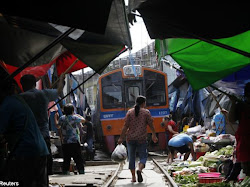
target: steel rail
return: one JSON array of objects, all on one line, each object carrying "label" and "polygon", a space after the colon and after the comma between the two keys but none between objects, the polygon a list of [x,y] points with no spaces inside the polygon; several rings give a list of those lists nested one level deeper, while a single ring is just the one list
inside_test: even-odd
[{"label": "steel rail", "polygon": [[169,182],[172,187],[178,187],[178,186],[172,178],[167,172],[155,159],[151,158],[152,160],[155,164],[156,166],[157,164],[157,166],[161,171],[161,173],[162,171]]},{"label": "steel rail", "polygon": [[123,164],[119,163],[119,164],[115,172],[109,180],[105,185],[102,186],[104,187],[109,187],[110,186],[117,175],[120,169]]}]

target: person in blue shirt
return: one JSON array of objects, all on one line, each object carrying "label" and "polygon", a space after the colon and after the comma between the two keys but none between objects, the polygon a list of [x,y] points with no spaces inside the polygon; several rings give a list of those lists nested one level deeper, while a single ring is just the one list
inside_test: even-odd
[{"label": "person in blue shirt", "polygon": [[[217,136],[221,134],[225,134],[226,132],[226,122],[224,114],[219,110],[221,109],[217,109],[214,116],[213,115],[212,124],[212,128],[215,129],[216,133],[216,137]],[[228,112],[227,111],[223,109],[224,112]]]},{"label": "person in blue shirt", "polygon": [[63,167],[63,174],[68,174],[69,172],[71,158],[72,156],[76,164],[79,174],[84,174],[84,161],[82,157],[80,145],[81,140],[80,139],[80,132],[81,130],[83,134],[82,125],[81,123],[85,123],[85,119],[81,116],[76,114],[74,116],[74,106],[70,103],[64,106],[64,115],[60,117],[57,125],[55,126],[59,129],[61,129],[62,137],[62,142],[63,160],[64,158]]},{"label": "person in blue shirt", "polygon": [[184,157],[184,161],[187,160],[190,154],[191,153],[193,160],[196,160],[193,146],[193,142],[196,141],[196,136],[192,136],[192,138],[186,134],[182,133],[175,136],[171,139],[170,140],[168,143],[170,154],[169,152],[167,163],[170,159],[171,164],[173,161],[173,160],[175,152],[181,152],[179,153],[183,154],[185,153]]},{"label": "person in blue shirt", "polygon": [[[8,162],[3,166],[4,171],[4,175],[0,175],[1,179],[4,179],[8,181],[18,182],[19,186],[32,187],[48,187],[47,164],[47,158],[46,158],[49,153],[46,144],[40,131],[35,118],[31,110],[22,98],[18,95],[14,95],[17,85],[14,80],[4,81],[1,78],[0,83],[0,117],[1,121],[0,126],[0,133],[1,143],[6,142],[8,146],[8,151],[10,152],[6,158]],[[3,155],[0,156],[3,158]]]},{"label": "person in blue shirt", "polygon": [[60,77],[57,89],[46,89],[40,90],[36,89],[36,80],[35,76],[30,74],[25,74],[27,75],[22,76],[20,80],[20,82],[22,86],[24,92],[19,95],[22,96],[29,106],[34,114],[35,117],[38,125],[46,143],[48,149],[50,153],[47,158],[48,163],[47,164],[48,175],[54,174],[53,173],[52,167],[53,163],[53,160],[50,147],[51,147],[50,137],[49,132],[49,123],[48,110],[48,106],[49,102],[54,101],[58,98],[59,94],[61,93],[64,86],[64,76],[60,76]]}]

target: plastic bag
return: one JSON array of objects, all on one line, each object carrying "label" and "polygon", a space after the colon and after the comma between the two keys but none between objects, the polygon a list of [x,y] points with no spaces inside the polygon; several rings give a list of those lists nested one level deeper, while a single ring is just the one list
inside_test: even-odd
[{"label": "plastic bag", "polygon": [[58,154],[58,148],[54,145],[56,144],[51,144],[51,148],[50,146],[52,155]]},{"label": "plastic bag", "polygon": [[117,162],[124,162],[122,161],[126,160],[127,156],[127,152],[126,147],[122,144],[118,144],[112,153],[111,158],[112,161]]},{"label": "plastic bag", "polygon": [[201,131],[201,125],[197,125],[199,126],[192,127],[187,129],[187,132],[190,133],[196,133]]}]

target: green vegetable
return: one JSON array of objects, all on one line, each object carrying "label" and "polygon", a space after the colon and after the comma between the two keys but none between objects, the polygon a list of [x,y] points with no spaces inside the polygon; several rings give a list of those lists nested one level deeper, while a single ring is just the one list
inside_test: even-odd
[{"label": "green vegetable", "polygon": [[214,164],[218,164],[219,161],[216,159],[204,159],[204,161],[203,165],[207,167],[211,167],[216,165]]},{"label": "green vegetable", "polygon": [[233,153],[233,147],[231,146],[227,146],[222,148],[215,154],[216,156],[223,155],[232,155]]},{"label": "green vegetable", "polygon": [[248,176],[245,177],[245,178],[241,183],[240,187],[249,187],[250,185],[250,177]]},{"label": "green vegetable", "polygon": [[197,160],[198,162],[202,162],[204,160],[204,156],[200,156]]},{"label": "green vegetable", "polygon": [[191,184],[185,184],[180,187],[197,187],[197,184],[189,183]]},{"label": "green vegetable", "polygon": [[192,184],[190,183],[194,184],[198,183],[198,175],[196,174],[192,174],[194,175],[179,175],[175,176],[175,182],[181,184]]},{"label": "green vegetable", "polygon": [[218,182],[220,183],[215,183],[203,184],[199,183],[197,186],[198,187],[230,187],[230,184],[228,183]]}]

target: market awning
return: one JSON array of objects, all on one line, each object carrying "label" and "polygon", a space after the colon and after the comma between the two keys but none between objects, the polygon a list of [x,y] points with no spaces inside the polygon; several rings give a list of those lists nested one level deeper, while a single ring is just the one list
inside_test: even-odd
[{"label": "market awning", "polygon": [[[100,1],[75,1],[71,2],[65,1],[61,1],[56,3],[52,2],[50,3],[43,1],[36,1],[36,3],[29,1],[11,2],[2,4],[0,8],[0,12],[6,16],[13,16],[14,19],[18,19],[20,20],[24,18],[32,20],[34,22],[39,21],[43,22],[48,23],[48,22],[62,25],[80,29],[95,33],[104,34],[109,16],[112,3],[113,0],[102,0]],[[24,27],[32,29],[30,24]]]},{"label": "market awning", "polygon": [[[167,39],[163,41],[156,40],[156,51],[158,51],[158,54],[165,53],[165,55],[169,55],[182,67],[187,78],[189,82],[195,90],[206,87],[219,80],[237,71],[250,64],[250,58],[237,53],[202,41],[194,39]],[[250,53],[250,31],[229,38],[217,39],[220,43],[226,44]],[[164,53],[164,45],[160,45],[163,43],[167,46],[167,50]]]},{"label": "market awning", "polygon": [[[187,78],[189,82],[195,90],[206,87],[219,80],[237,71],[250,64],[250,58],[229,50],[195,39],[168,39],[161,41],[156,39],[156,50],[160,56],[169,55],[182,67]],[[232,37],[220,39],[216,39],[215,41],[231,46],[244,51],[250,53],[250,31],[237,35]]]},{"label": "market awning", "polygon": [[227,91],[236,95],[243,96],[244,94],[244,89],[247,82],[250,82],[250,65],[247,66],[232,74],[214,83],[215,86],[219,88]]},{"label": "market awning", "polygon": [[225,4],[219,4],[216,2],[184,3],[167,0],[130,0],[130,10],[137,10],[144,21],[150,37],[156,40],[156,49],[159,58],[170,54],[174,60],[183,68],[189,82],[195,90],[205,87],[233,73],[250,64],[250,54],[249,45],[250,35],[249,31],[250,27],[250,14],[245,3],[239,2],[228,2]]},{"label": "market awning", "polygon": [[249,30],[250,26],[250,13],[247,4],[240,1],[226,2],[221,4],[216,1],[199,2],[197,3],[166,0],[129,0],[130,8],[138,11],[142,17],[144,21],[150,37],[152,39],[181,38],[196,38],[196,36],[212,39],[224,38],[233,36]]},{"label": "market awning", "polygon": [[[120,0],[113,0],[110,9],[105,9],[105,11],[109,11],[107,23],[105,25],[105,30],[104,34],[99,34],[82,29],[81,25],[77,26],[77,29],[66,38],[65,38],[58,44],[51,49],[29,66],[38,66],[49,63],[66,51],[70,51],[74,56],[96,71],[102,72],[99,69],[104,69],[113,59],[117,57],[126,45],[127,48],[132,48],[132,45],[127,20],[124,2]],[[0,18],[0,41],[3,50],[0,51],[0,57],[5,63],[16,67],[20,67],[35,56],[39,52],[47,46],[70,27],[59,25],[58,24],[62,22],[54,22],[55,24],[19,17],[7,16],[4,13]],[[70,20],[74,23],[75,17],[65,12]],[[98,27],[103,27],[97,22],[93,22],[94,25]],[[87,18],[83,16],[77,19],[82,19],[83,23]],[[59,10],[61,8],[60,5],[56,8]]]},{"label": "market awning", "polygon": [[[33,75],[38,79],[47,74],[48,70],[50,69],[53,64],[57,65],[56,66],[57,75],[60,75],[66,71],[67,71],[67,73],[73,72],[78,70],[81,69],[88,67],[88,66],[81,61],[77,61],[74,65],[75,66],[71,67],[71,64],[75,62],[77,59],[73,54],[68,51],[67,51],[49,63],[35,66],[29,67],[26,68],[22,71],[14,78],[18,84],[21,89],[20,80],[20,78],[24,75],[28,74],[32,74]],[[18,67],[7,64],[2,61],[0,61],[0,66],[9,74],[11,74],[18,69]]]}]

